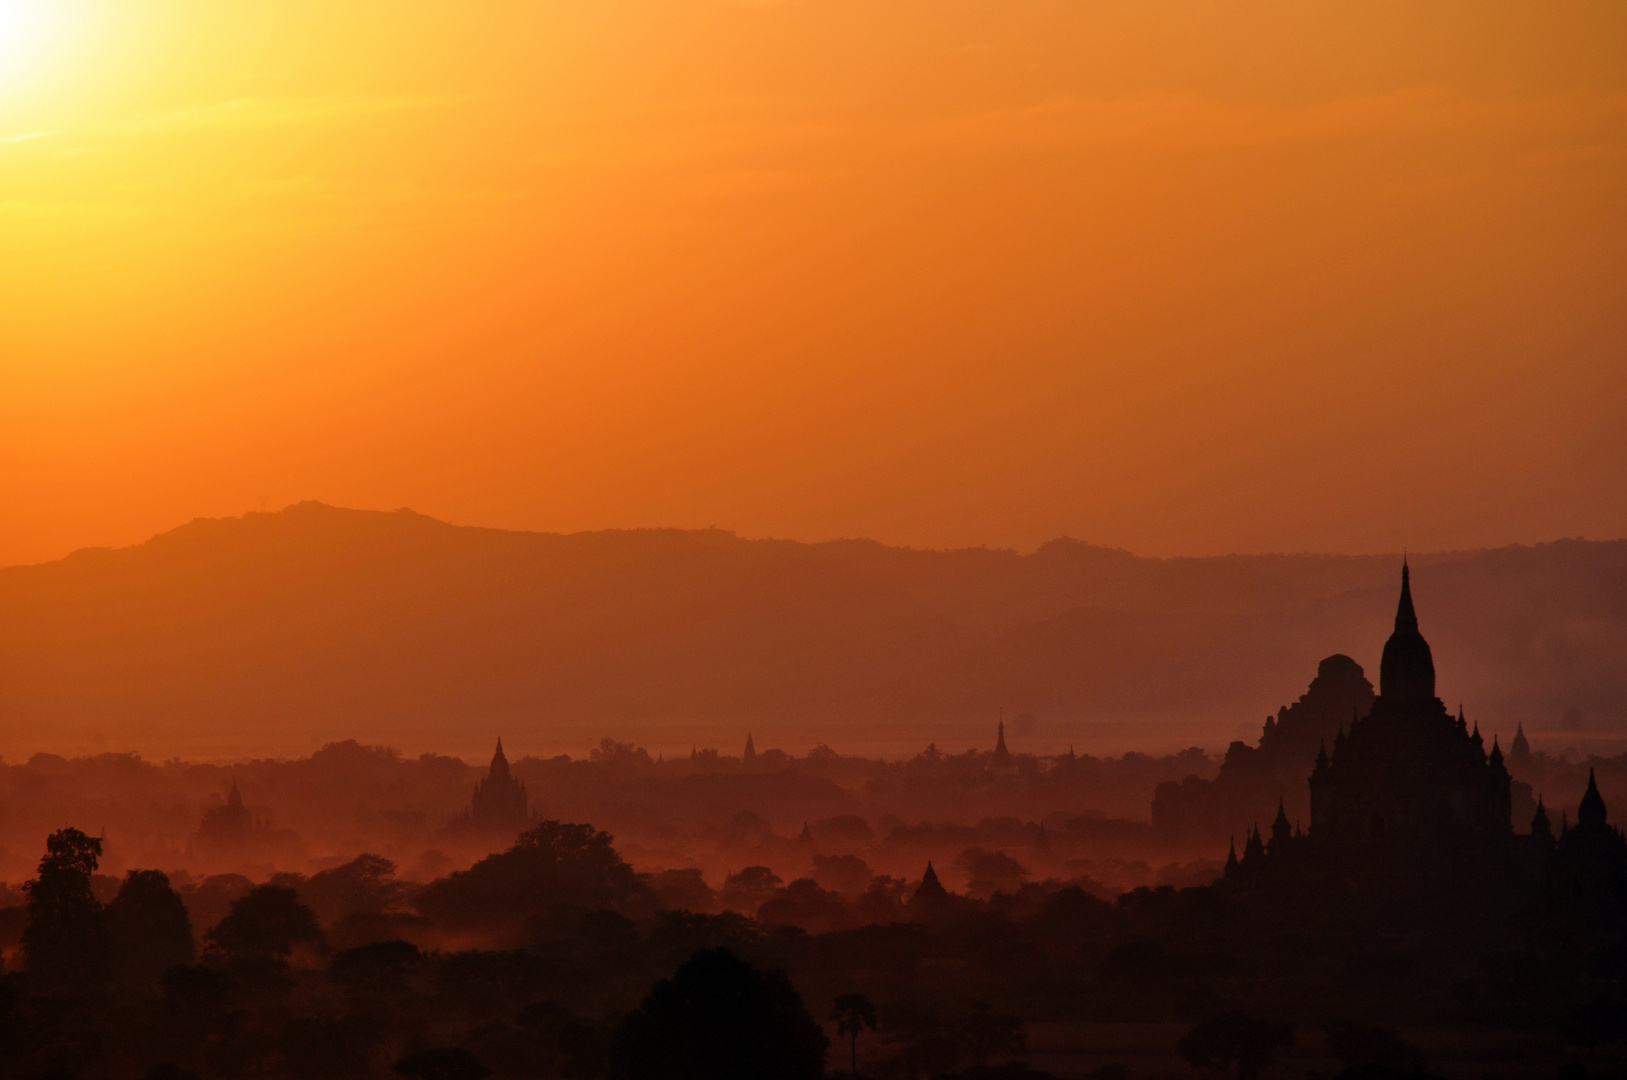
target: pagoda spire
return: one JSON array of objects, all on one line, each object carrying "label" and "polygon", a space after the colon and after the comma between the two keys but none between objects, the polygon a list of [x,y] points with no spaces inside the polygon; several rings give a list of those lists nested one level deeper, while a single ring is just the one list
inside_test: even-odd
[{"label": "pagoda spire", "polygon": [[1410,570],[1406,559],[1404,556],[1401,589],[1394,626],[1396,632],[1406,631],[1414,633],[1418,632],[1418,622],[1410,589]]},{"label": "pagoda spire", "polygon": [[1401,587],[1393,630],[1383,649],[1380,667],[1380,696],[1395,701],[1423,703],[1435,698],[1435,671],[1430,647],[1420,632],[1410,587],[1410,569],[1404,559]]},{"label": "pagoda spire", "polygon": [[1256,823],[1247,834],[1243,858],[1245,864],[1254,865],[1265,853],[1265,848]]},{"label": "pagoda spire", "polygon": [[1552,842],[1552,829],[1550,820],[1545,807],[1542,795],[1539,793],[1536,810],[1531,823],[1531,834],[1548,842]]},{"label": "pagoda spire", "polygon": [[997,730],[997,744],[992,756],[994,765],[1005,766],[1010,764],[1011,756],[1006,745],[1004,734],[1003,713],[1002,708]]},{"label": "pagoda spire", "polygon": [[928,913],[934,908],[947,902],[950,895],[939,879],[929,859],[921,882],[909,900],[909,905],[916,910],[926,909]]},{"label": "pagoda spire", "polygon": [[1272,853],[1277,853],[1285,842],[1291,838],[1292,830],[1286,814],[1283,798],[1279,795],[1279,805],[1278,812],[1272,826],[1271,837],[1269,849]]},{"label": "pagoda spire", "polygon": [[1531,755],[1530,744],[1523,731],[1523,722],[1517,724],[1517,731],[1511,744],[1510,759],[1518,764],[1525,764],[1529,762]]},{"label": "pagoda spire", "polygon": [[1594,768],[1590,768],[1589,782],[1578,811],[1578,826],[1603,826],[1607,824],[1607,808],[1597,786]]}]

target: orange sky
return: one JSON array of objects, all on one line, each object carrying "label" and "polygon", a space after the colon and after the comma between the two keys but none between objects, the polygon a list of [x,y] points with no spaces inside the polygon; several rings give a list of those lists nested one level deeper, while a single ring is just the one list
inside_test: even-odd
[{"label": "orange sky", "polygon": [[717,524],[749,535],[1028,546],[1062,532],[1151,554],[1265,550],[1375,551],[1627,534],[1627,5],[1611,3],[1158,3],[1145,0],[870,0],[469,3],[0,0],[0,564],[51,559],[81,545],[131,543],[182,521],[311,499],[369,508],[408,507],[457,522],[541,529]]}]

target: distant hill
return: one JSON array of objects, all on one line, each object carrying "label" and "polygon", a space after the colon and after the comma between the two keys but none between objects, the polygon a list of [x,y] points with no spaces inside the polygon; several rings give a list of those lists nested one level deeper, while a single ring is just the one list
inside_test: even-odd
[{"label": "distant hill", "polygon": [[[55,563],[0,569],[0,748],[9,754],[74,746],[217,755],[296,752],[339,737],[483,755],[500,732],[519,753],[581,750],[605,734],[658,746],[723,745],[755,731],[759,747],[830,742],[840,749],[989,739],[998,707],[1024,749],[1063,748],[1113,730],[1119,746],[1195,741],[1215,749],[1303,691],[1324,655],[1351,654],[1372,676],[1393,613],[1399,558],[1286,555],[1151,559],[1061,539],[1028,556],[1000,550],[917,551],[858,540],[813,544],[740,538],[722,531],[641,530],[555,535],[452,526],[411,512],[365,512],[304,503],[279,512],[193,522],[130,549],[81,551]],[[1553,726],[1563,715],[1591,730],[1627,727],[1627,542],[1570,541],[1413,558],[1419,615],[1436,657],[1442,695],[1492,730]]]}]

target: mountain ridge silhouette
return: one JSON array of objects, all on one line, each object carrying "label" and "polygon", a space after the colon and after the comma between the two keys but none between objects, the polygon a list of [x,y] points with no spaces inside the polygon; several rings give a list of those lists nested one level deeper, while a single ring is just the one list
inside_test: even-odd
[{"label": "mountain ridge silhouette", "polygon": [[[739,537],[723,530],[647,529],[555,534],[451,525],[410,511],[356,511],[305,502],[277,512],[193,521],[127,549],[84,549],[54,562],[0,569],[0,738],[8,751],[56,738],[139,746],[217,743],[235,729],[259,749],[349,737],[428,746],[485,744],[499,729],[537,746],[586,745],[603,735],[729,746],[750,727],[784,743],[990,739],[996,709],[1031,719],[1014,727],[1015,744],[1067,741],[1093,722],[1143,723],[1154,742],[1161,722],[1195,725],[1213,749],[1302,691],[1321,657],[1345,651],[1376,675],[1397,556],[1245,555],[1156,559],[1060,538],[1027,555],[1004,549],[924,550],[851,539],[816,543]],[[1444,695],[1463,699],[1489,730],[1538,729],[1572,709],[1591,727],[1627,727],[1627,677],[1612,660],[1627,651],[1627,541],[1566,541],[1413,557],[1420,619],[1437,651]]]}]

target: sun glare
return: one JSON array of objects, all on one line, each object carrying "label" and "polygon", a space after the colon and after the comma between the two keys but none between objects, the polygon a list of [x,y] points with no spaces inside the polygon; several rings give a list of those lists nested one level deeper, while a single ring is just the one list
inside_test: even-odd
[{"label": "sun glare", "polygon": [[65,24],[64,7],[50,0],[0,0],[0,89],[9,89],[29,81],[45,68],[51,56],[59,48]]}]

